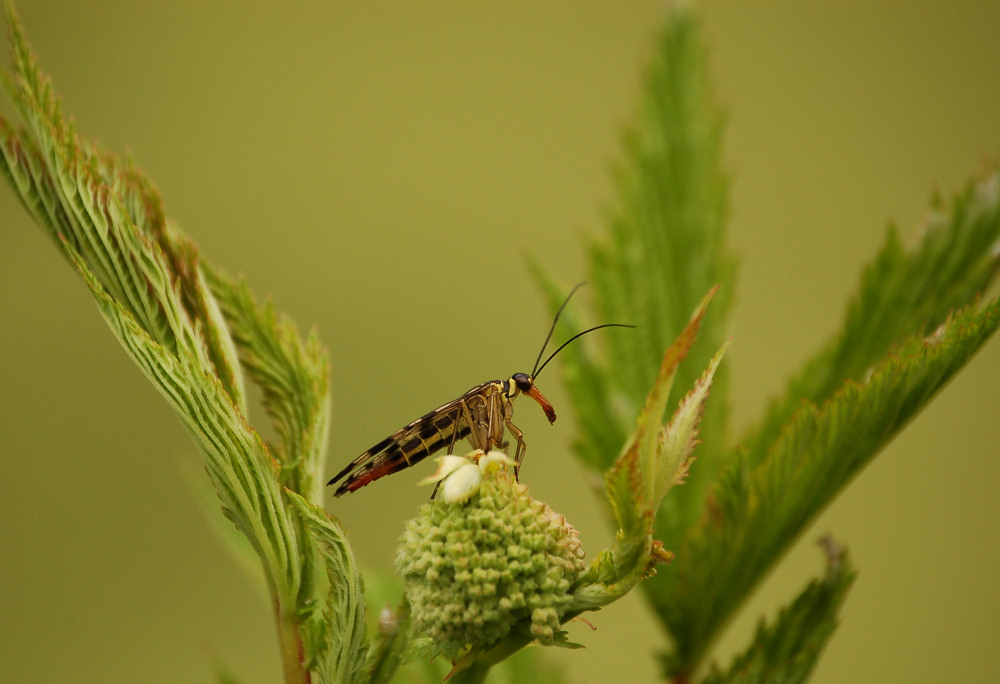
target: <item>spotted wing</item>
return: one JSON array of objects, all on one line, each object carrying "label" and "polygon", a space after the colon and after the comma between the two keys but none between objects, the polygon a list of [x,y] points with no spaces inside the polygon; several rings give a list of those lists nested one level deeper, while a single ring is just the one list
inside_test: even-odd
[{"label": "spotted wing", "polygon": [[326,484],[331,485],[346,477],[335,492],[335,496],[340,496],[347,492],[353,492],[375,480],[413,465],[441,449],[466,438],[471,430],[466,419],[467,411],[463,409],[470,396],[480,394],[490,388],[488,383],[472,388],[463,396],[433,410],[374,445],[355,459]]}]

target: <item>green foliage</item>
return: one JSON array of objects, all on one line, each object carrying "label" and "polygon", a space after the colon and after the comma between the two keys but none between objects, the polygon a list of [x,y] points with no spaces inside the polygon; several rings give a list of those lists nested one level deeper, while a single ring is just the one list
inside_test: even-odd
[{"label": "green foliage", "polygon": [[361,578],[355,570],[353,554],[344,532],[325,512],[322,507],[312,504],[294,492],[288,490],[287,495],[301,516],[320,551],[325,567],[328,588],[323,613],[319,615],[312,611],[304,615],[307,619],[303,628],[307,659],[324,682],[347,682],[360,681],[367,647],[365,643],[365,608]]},{"label": "green foliage", "polygon": [[[725,245],[726,183],[720,164],[721,118],[712,102],[697,23],[684,4],[672,11],[646,79],[635,122],[626,135],[606,234],[592,239],[588,247],[596,319],[635,324],[637,330],[609,335],[607,355],[595,358],[583,344],[565,349],[566,382],[580,432],[574,447],[585,466],[602,474],[608,515],[618,531],[613,544],[567,582],[567,602],[547,624],[547,640],[567,646],[558,623],[616,600],[640,583],[671,644],[663,659],[665,675],[683,683],[705,669],[719,633],[806,526],[972,357],[1000,325],[1000,302],[979,299],[997,276],[1000,233],[1000,183],[995,172],[964,190],[948,208],[939,201],[918,246],[907,250],[894,229],[862,280],[838,334],[805,365],[735,448],[728,436],[724,333],[736,266]],[[168,221],[157,190],[136,168],[78,137],[31,53],[10,7],[6,10],[14,65],[3,83],[22,125],[0,118],[0,168],[32,216],[83,280],[115,337],[181,419],[195,441],[223,512],[250,545],[272,593],[286,682],[337,682],[440,681],[448,666],[422,662],[400,669],[420,646],[407,603],[381,613],[368,649],[363,584],[345,533],[322,509],[322,465],[329,426],[328,358],[315,333],[303,340],[293,324],[201,257],[192,240]],[[712,665],[706,683],[805,681],[831,634],[854,572],[845,553],[827,541],[827,573],[806,586],[727,668]],[[561,681],[523,650],[533,635],[513,626],[492,642],[467,651],[451,672],[453,682],[506,681]],[[278,440],[266,444],[248,420],[245,379],[257,384]],[[531,265],[555,311],[565,291],[536,263]],[[560,322],[560,332],[582,328],[568,309]],[[216,666],[219,681],[234,681],[224,667]],[[540,623],[547,616],[519,616]]]},{"label": "green foliage", "polygon": [[[196,304],[210,297],[198,272],[185,269],[196,261],[193,253],[174,248],[184,242],[168,234],[149,187],[134,169],[121,166],[117,159],[80,142],[65,119],[46,79],[39,74],[16,21],[8,14],[14,48],[14,75],[6,80],[8,95],[17,106],[28,129],[16,133],[8,122],[2,121],[4,169],[19,192],[25,205],[47,230],[90,288],[103,316],[124,348],[179,414],[201,449],[226,514],[247,537],[266,564],[273,587],[283,598],[295,595],[299,585],[298,547],[289,518],[282,511],[280,489],[274,477],[274,463],[256,434],[241,419],[242,394],[231,370],[236,363],[218,318],[206,314],[213,308]],[[216,360],[224,364],[225,371],[217,373]]]},{"label": "green foliage", "polygon": [[928,334],[948,318],[951,312],[974,301],[996,277],[1000,256],[993,247],[1000,238],[1000,207],[996,175],[991,175],[981,182],[972,183],[954,200],[949,212],[939,199],[935,201],[920,242],[915,249],[908,250],[902,245],[896,229],[890,225],[884,246],[863,275],[859,290],[848,308],[839,334],[805,365],[789,382],[785,395],[773,404],[759,426],[751,430],[742,440],[751,463],[759,463],[804,398],[817,404],[828,399],[848,380],[862,381],[869,370],[906,337]]},{"label": "green foliage", "polygon": [[[286,681],[307,682],[309,666],[314,666],[322,681],[356,680],[365,651],[360,581],[339,527],[316,506],[321,500],[321,464],[328,424],[327,357],[315,336],[303,343],[289,322],[279,321],[268,306],[260,307],[247,290],[207,267],[191,240],[167,222],[157,190],[138,170],[79,138],[63,112],[47,78],[40,73],[11,7],[6,8],[12,47],[13,73],[5,75],[5,90],[24,124],[20,129],[0,117],[4,174],[29,212],[84,279],[108,325],[125,350],[173,408],[194,439],[225,515],[247,539],[260,561],[275,605]],[[247,420],[243,371],[263,389],[265,409],[274,422],[282,443],[272,447],[263,442]],[[329,620],[317,617],[325,606]]]},{"label": "green foliage", "polygon": [[[997,301],[981,306],[978,297],[997,275],[1000,216],[997,175],[993,174],[961,193],[947,213],[939,202],[917,248],[907,251],[890,229],[886,246],[866,273],[846,316],[842,332],[796,374],[784,394],[735,448],[727,446],[725,381],[717,376],[701,428],[699,459],[686,486],[671,491],[655,518],[655,536],[678,555],[673,565],[643,585],[652,608],[668,634],[672,650],[664,657],[666,675],[686,682],[701,667],[715,639],[737,609],[813,518],[985,343],[1000,323]],[[595,317],[639,325],[635,336],[612,336],[606,358],[596,360],[579,347],[563,355],[566,382],[581,431],[576,450],[586,466],[604,470],[627,441],[625,424],[649,386],[659,387],[656,364],[667,340],[677,334],[702,293],[719,283],[724,306],[710,308],[686,372],[696,372],[720,345],[734,269],[722,236],[724,183],[719,168],[719,119],[704,82],[704,51],[688,8],[674,10],[648,75],[633,129],[626,136],[614,210],[610,211],[607,235],[593,239],[590,257],[591,282],[596,285]],[[725,675],[716,672],[711,681],[800,681],[810,670],[815,654],[784,670],[767,661],[794,649],[780,633],[815,592],[809,588],[779,621],[774,633],[763,630],[752,650]],[[623,470],[620,461],[610,470],[615,481],[610,512],[616,522],[636,519],[640,503],[623,492],[637,479],[637,468]],[[833,600],[817,603],[816,625],[831,625],[848,582],[844,582]],[[563,290],[535,263],[531,264],[554,308]],[[670,392],[673,403],[687,384],[682,382]],[[818,639],[801,647],[818,650],[823,640]]]},{"label": "green foliage", "polygon": [[703,680],[703,684],[796,684],[807,680],[823,648],[837,626],[835,617],[856,575],[844,550],[838,548],[829,537],[820,541],[826,551],[826,575],[809,583],[792,603],[780,612],[773,624],[760,623],[753,642],[747,650],[734,659],[727,672],[723,673],[716,668]]},{"label": "green foliage", "polygon": [[[723,343],[725,314],[728,310],[735,265],[724,244],[725,197],[728,184],[719,163],[722,117],[712,104],[704,50],[693,15],[685,8],[674,8],[657,46],[657,56],[648,68],[635,122],[623,138],[624,159],[615,171],[616,203],[607,213],[608,234],[590,239],[590,281],[594,295],[596,320],[635,324],[636,330],[608,336],[609,359],[629,359],[613,368],[590,359],[581,345],[563,352],[566,383],[580,429],[575,447],[583,462],[601,472],[616,459],[658,371],[664,352],[687,323],[689,317],[710,288],[722,285],[701,325],[701,335],[691,349],[688,363],[678,369],[678,381],[668,400],[675,406]],[[699,514],[705,485],[694,482],[676,490],[664,504],[657,522],[658,534],[668,543]],[[725,432],[725,402],[712,402],[703,415],[705,430],[710,436]],[[715,473],[723,447],[715,440],[706,440],[699,452],[699,468]],[[714,379],[717,392],[724,397],[727,384],[724,370]],[[548,294],[553,307],[564,294],[549,282]]]},{"label": "green foliage", "polygon": [[263,391],[263,406],[270,417],[280,440],[279,445],[269,445],[281,464],[281,482],[290,489],[307,495],[308,501],[322,501],[323,478],[318,477],[326,451],[329,422],[329,359],[314,331],[303,344],[293,324],[289,320],[279,318],[269,303],[258,306],[245,283],[237,283],[204,263],[207,279],[238,351],[240,364]]},{"label": "green foliage", "polygon": [[848,381],[831,399],[819,406],[804,401],[759,464],[750,463],[746,450],[738,449],[715,487],[706,518],[693,529],[684,554],[673,569],[676,585],[685,589],[669,596],[661,612],[674,633],[678,659],[672,668],[683,670],[700,657],[732,613],[809,522],[872,457],[890,440],[973,355],[1000,324],[1000,302],[995,301],[980,311],[975,304],[958,311],[929,338],[913,336],[899,343],[892,354],[876,365],[864,383]]},{"label": "green foliage", "polygon": [[594,610],[619,598],[632,589],[641,579],[655,574],[657,564],[670,561],[672,556],[653,538],[655,516],[668,491],[684,482],[690,466],[709,392],[724,351],[718,352],[693,388],[684,398],[667,424],[665,417],[668,398],[681,362],[693,346],[710,298],[706,297],[682,333],[665,353],[656,380],[636,421],[636,427],[619,457],[605,476],[605,489],[618,529],[614,545],[597,556],[577,586],[571,611]]}]

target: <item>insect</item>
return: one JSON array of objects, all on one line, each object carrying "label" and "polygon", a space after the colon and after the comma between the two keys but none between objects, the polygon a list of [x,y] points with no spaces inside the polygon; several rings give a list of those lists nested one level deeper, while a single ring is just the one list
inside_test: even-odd
[{"label": "insect", "polygon": [[513,407],[512,402],[520,393],[530,397],[540,405],[551,425],[556,419],[555,409],[535,385],[535,380],[547,364],[571,342],[588,333],[606,327],[635,327],[630,325],[612,323],[600,325],[578,333],[565,342],[540,365],[541,358],[551,338],[560,315],[572,296],[585,283],[580,283],[573,289],[559,308],[531,373],[515,373],[506,380],[493,380],[474,386],[459,397],[431,411],[377,443],[352,461],[326,484],[332,485],[343,479],[334,496],[355,491],[380,478],[407,468],[445,447],[452,453],[456,441],[468,438],[474,449],[507,448],[504,440],[505,428],[517,442],[515,456],[515,478],[518,473],[526,447],[522,431],[511,422]]}]

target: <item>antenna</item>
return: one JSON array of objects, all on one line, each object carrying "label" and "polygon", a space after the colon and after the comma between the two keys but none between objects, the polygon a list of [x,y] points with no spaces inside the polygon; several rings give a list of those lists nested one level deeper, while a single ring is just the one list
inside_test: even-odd
[{"label": "antenna", "polygon": [[541,366],[532,374],[532,378],[536,378],[541,371],[558,353],[576,339],[586,334],[599,329],[612,327],[631,328],[635,328],[636,326],[627,324],[611,323],[596,326],[576,334],[560,346],[556,351],[551,354]]},{"label": "antenna", "polygon": [[579,337],[599,329],[611,327],[633,328],[636,326],[626,324],[612,323],[604,324],[593,327],[576,334],[561,345],[539,366],[540,361],[547,345],[551,338],[559,318],[561,314],[576,291],[586,283],[586,281],[582,281],[575,286],[567,296],[558,310],[555,316],[551,327],[536,360],[531,376],[533,379],[537,377],[547,364],[561,351],[568,345]]},{"label": "antenna", "polygon": [[534,377],[539,369],[538,365],[547,345],[551,338],[559,318],[562,312],[576,291],[581,287],[586,284],[586,281],[580,281],[570,292],[559,308],[555,316],[552,324],[534,365],[531,376]]}]

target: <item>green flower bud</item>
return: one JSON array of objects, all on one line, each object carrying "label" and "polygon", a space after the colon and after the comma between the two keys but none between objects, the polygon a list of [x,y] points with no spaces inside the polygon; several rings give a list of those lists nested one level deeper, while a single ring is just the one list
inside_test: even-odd
[{"label": "green flower bud", "polygon": [[[576,529],[547,505],[529,497],[527,487],[514,482],[507,472],[505,455],[478,451],[468,454],[482,478],[473,494],[459,501],[434,500],[421,507],[416,518],[407,523],[396,558],[396,569],[404,579],[415,632],[430,637],[440,651],[451,658],[467,646],[489,646],[506,636],[522,620],[532,636],[544,645],[555,642],[574,580],[585,570],[584,555]],[[471,473],[467,464],[448,463],[445,475],[440,478],[442,490],[448,489],[450,477],[467,478]]]}]

